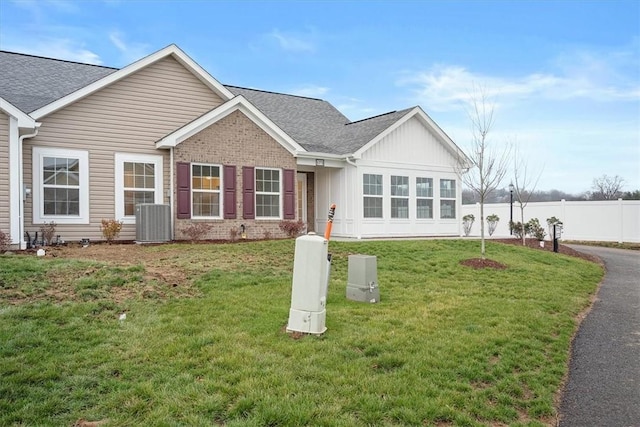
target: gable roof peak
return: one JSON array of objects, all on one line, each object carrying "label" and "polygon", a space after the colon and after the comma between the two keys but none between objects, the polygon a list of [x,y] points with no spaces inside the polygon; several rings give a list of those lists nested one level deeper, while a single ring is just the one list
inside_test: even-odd
[{"label": "gable roof peak", "polygon": [[214,78],[175,44],[171,44],[128,65],[121,69],[112,72],[108,75],[81,88],[36,110],[31,113],[34,118],[39,119],[60,109],[120,80],[165,58],[171,56],[196,77],[225,101],[231,99],[234,95]]}]

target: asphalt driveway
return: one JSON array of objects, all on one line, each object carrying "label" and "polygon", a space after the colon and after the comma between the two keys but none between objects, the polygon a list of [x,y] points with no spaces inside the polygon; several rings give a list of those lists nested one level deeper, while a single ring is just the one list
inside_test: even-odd
[{"label": "asphalt driveway", "polygon": [[568,382],[563,395],[560,410],[560,427],[584,427],[597,426],[620,427],[640,427],[640,251],[570,245],[574,249],[598,256],[605,262],[606,274],[593,308],[581,324],[573,345]]}]

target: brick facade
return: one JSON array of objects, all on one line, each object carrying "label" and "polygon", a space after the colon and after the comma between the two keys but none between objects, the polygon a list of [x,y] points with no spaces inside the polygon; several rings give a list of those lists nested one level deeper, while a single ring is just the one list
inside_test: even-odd
[{"label": "brick facade", "polygon": [[[296,170],[296,159],[283,147],[240,111],[236,111],[177,145],[174,150],[174,162],[185,162],[208,163],[218,165],[236,165],[236,219],[175,219],[176,240],[187,238],[183,230],[194,222],[208,222],[214,227],[201,239],[230,239],[234,231],[239,231],[241,224],[245,226],[247,239],[261,239],[267,237],[286,237],[279,227],[280,220],[242,219],[242,166],[265,167]],[[174,177],[174,189],[177,186]],[[174,191],[174,201],[176,196]]]}]

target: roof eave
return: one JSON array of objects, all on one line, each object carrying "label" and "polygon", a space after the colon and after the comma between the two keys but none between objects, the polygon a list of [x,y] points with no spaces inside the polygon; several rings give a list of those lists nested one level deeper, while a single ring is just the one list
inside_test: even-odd
[{"label": "roof eave", "polygon": [[0,110],[4,111],[8,115],[16,119],[19,128],[30,129],[30,130],[35,129],[39,126],[35,119],[30,116],[12,104],[8,101],[1,97],[0,98]]}]

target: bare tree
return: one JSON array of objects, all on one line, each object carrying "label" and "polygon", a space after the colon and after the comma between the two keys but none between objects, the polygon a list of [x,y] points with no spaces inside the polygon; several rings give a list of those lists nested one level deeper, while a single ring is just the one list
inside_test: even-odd
[{"label": "bare tree", "polygon": [[506,174],[508,168],[509,148],[498,150],[489,140],[489,135],[494,123],[494,106],[488,96],[485,88],[475,88],[471,96],[471,105],[468,113],[472,128],[472,140],[467,154],[469,159],[459,159],[459,168],[462,173],[462,181],[475,195],[480,205],[481,256],[482,260],[486,258],[484,205],[488,197],[500,184]]},{"label": "bare tree", "polygon": [[594,178],[590,195],[592,200],[614,200],[622,197],[622,189],[624,185],[624,179],[618,176],[610,177],[605,174],[600,177]]},{"label": "bare tree", "polygon": [[[542,169],[534,179],[534,174],[529,170],[528,165],[523,156],[520,156],[517,149],[514,154],[513,172],[514,176],[514,182],[513,182],[515,198],[519,206],[521,215],[521,221],[520,223],[523,229],[521,230],[522,240],[522,244],[526,245],[526,234],[524,228],[524,210],[531,199],[535,192],[535,189],[542,174]],[[513,227],[513,223],[509,226]]]}]

